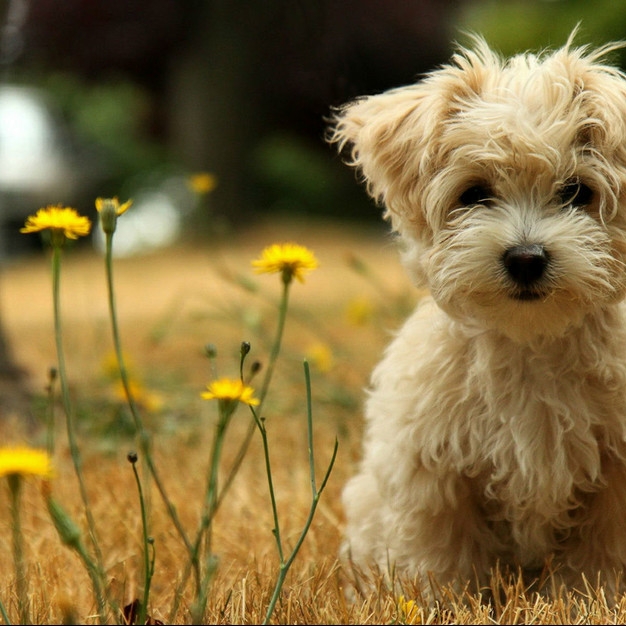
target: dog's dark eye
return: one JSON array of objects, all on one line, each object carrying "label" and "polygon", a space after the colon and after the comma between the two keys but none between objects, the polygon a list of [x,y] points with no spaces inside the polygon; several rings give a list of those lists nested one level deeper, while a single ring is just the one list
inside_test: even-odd
[{"label": "dog's dark eye", "polygon": [[479,185],[473,185],[464,191],[459,197],[459,201],[462,206],[469,206],[488,203],[492,195],[491,191],[487,186]]},{"label": "dog's dark eye", "polygon": [[593,198],[593,190],[585,184],[576,179],[574,179],[566,182],[567,183],[559,190],[559,198],[563,206],[583,207],[589,205]]}]

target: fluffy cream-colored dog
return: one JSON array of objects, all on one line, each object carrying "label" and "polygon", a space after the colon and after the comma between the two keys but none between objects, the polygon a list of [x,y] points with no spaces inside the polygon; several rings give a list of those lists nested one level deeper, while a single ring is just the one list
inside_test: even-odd
[{"label": "fluffy cream-colored dog", "polygon": [[626,565],[626,314],[622,301],[626,294],[626,76],[604,60],[617,46],[593,50],[569,44],[555,51],[501,59],[478,37],[470,50],[461,48],[449,63],[415,84],[351,102],[337,111],[330,135],[360,172],[372,197],[381,202],[403,246],[403,261],[417,284],[431,291],[394,338],[373,374],[366,410],[366,430],[361,468],[344,489],[347,524],[343,553],[364,570],[372,566],[419,578],[433,573],[442,583],[470,579],[483,585],[497,562],[532,572],[550,561],[565,584],[580,584],[582,574],[594,582],[600,572],[607,587],[615,590]]}]

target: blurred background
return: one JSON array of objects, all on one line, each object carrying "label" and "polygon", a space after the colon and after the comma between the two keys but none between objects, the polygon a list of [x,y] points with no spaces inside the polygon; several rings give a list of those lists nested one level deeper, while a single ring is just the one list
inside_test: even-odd
[{"label": "blurred background", "polygon": [[[466,41],[468,32],[480,32],[502,54],[562,45],[575,25],[581,25],[576,42],[598,44],[626,38],[626,0],[284,0],[0,0],[0,264],[13,263],[41,245],[38,237],[18,234],[26,217],[44,205],[61,203],[93,217],[95,197],[133,198],[134,208],[120,221],[115,254],[130,256],[186,238],[224,237],[269,216],[294,215],[381,224],[380,209],[370,202],[350,171],[324,141],[326,121],[333,107],[359,96],[408,83],[447,60],[456,42]],[[0,325],[0,372],[12,371]],[[102,246],[96,235],[83,245]],[[615,62],[626,64],[626,52]]]},{"label": "blurred background", "polygon": [[378,219],[379,213],[354,182],[354,176],[324,142],[325,121],[332,107],[360,95],[408,83],[447,59],[456,41],[463,41],[468,31],[481,32],[502,53],[562,44],[574,26],[580,22],[579,42],[601,43],[626,37],[626,0],[346,0],[0,0],[0,257],[9,258],[37,240],[15,234],[27,215],[48,203],[63,203],[91,215],[95,196],[133,197],[135,206],[117,240],[117,254],[133,254],[185,235],[219,234],[268,213],[311,214],[346,219]]}]

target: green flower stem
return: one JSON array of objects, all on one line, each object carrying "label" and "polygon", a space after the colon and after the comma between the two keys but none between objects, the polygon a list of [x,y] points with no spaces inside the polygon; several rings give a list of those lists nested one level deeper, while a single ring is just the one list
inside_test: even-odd
[{"label": "green flower stem", "polygon": [[258,405],[257,414],[262,416],[262,409],[272,378],[275,365],[281,348],[289,302],[289,290],[291,282],[291,277],[283,275],[282,283],[283,287],[278,313],[278,320],[275,338],[271,349],[270,356],[259,395],[260,404]]},{"label": "green flower stem", "polygon": [[255,410],[252,410],[255,422],[261,434],[263,447],[265,465],[272,512],[274,525],[273,532],[276,541],[279,558],[281,565],[284,561],[284,558],[277,507],[273,483],[273,477],[271,467],[267,434],[264,418],[259,418]]},{"label": "green flower stem", "polygon": [[174,506],[166,492],[165,487],[155,466],[151,451],[151,442],[149,434],[145,429],[131,390],[128,374],[123,356],[117,317],[113,275],[112,248],[113,232],[107,232],[105,236],[106,241],[105,258],[109,306],[114,346],[122,383],[130,410],[137,430],[140,448],[148,469],[160,494],[169,515],[177,531],[190,555],[193,554],[193,547],[188,538]]},{"label": "green flower stem", "polygon": [[13,555],[16,583],[18,608],[21,624],[31,624],[29,605],[28,592],[28,586],[23,547],[23,538],[21,526],[20,508],[21,490],[21,476],[18,474],[11,474],[7,476],[11,498],[11,511]]},{"label": "green flower stem", "polygon": [[46,446],[47,452],[50,458],[53,458],[55,446],[55,421],[54,408],[55,384],[57,377],[57,372],[56,368],[52,367],[49,370],[48,378],[49,382],[47,388],[48,397],[46,421]]},{"label": "green flower stem", "polygon": [[[275,336],[271,350],[268,365],[259,395],[260,402],[256,410],[256,415],[262,415],[261,411],[272,379],[275,364],[280,353],[289,304],[289,289],[291,280],[283,280],[283,288],[281,298],[279,305],[279,317]],[[256,420],[253,416],[251,420],[241,445],[236,455],[232,466],[225,480],[221,491],[216,502],[215,510],[216,512],[230,487],[234,479],[245,456],[253,435],[257,426]]]},{"label": "green flower stem", "polygon": [[[283,277],[282,282],[283,286],[279,308],[279,314],[276,332],[264,378],[258,398],[260,402],[256,410],[256,415],[260,415],[272,378],[275,364],[280,353],[289,304],[289,290],[292,276]],[[211,487],[207,492],[214,500],[210,507],[206,507],[201,529],[210,528],[212,521],[235,478],[242,463],[257,426],[256,417],[253,416],[245,436],[232,465],[224,481],[221,491],[217,492],[217,483],[213,494]],[[190,574],[190,568],[193,567],[196,578],[196,592],[202,591],[198,586],[199,574],[199,549],[203,530],[201,530],[198,535],[190,552],[191,562],[183,573],[176,597],[179,598]],[[213,452],[209,472],[210,477],[213,473],[217,478],[217,467],[219,463],[219,457]],[[214,449],[218,444],[221,448],[220,436],[217,432],[214,442]],[[170,620],[176,613],[179,605],[175,601],[175,607],[170,613]],[[239,369],[242,373],[243,363]]]},{"label": "green flower stem", "polygon": [[[178,599],[182,597],[182,590],[187,582],[192,567],[196,580],[197,605],[203,603],[199,600],[202,595],[203,582],[199,583],[200,575],[199,552],[203,534],[205,529],[210,529],[212,521],[235,478],[242,463],[257,426],[256,419],[254,412],[245,436],[232,465],[224,481],[221,491],[217,491],[217,469],[219,465],[219,456],[216,452],[216,448],[221,449],[223,432],[216,431],[209,469],[209,475],[207,495],[212,501],[210,506],[206,506],[200,529],[190,553],[191,560],[181,578],[175,598],[174,606],[170,614],[170,621],[172,621],[178,609]],[[260,402],[256,410],[256,415],[261,415],[261,410],[272,379],[275,364],[280,353],[289,303],[289,289],[291,281],[291,276],[287,279],[283,276],[283,288],[279,308],[279,314],[276,332],[272,346],[269,360],[259,396]],[[201,607],[197,606],[194,615],[198,615]],[[240,365],[240,372],[243,372],[243,361]],[[220,420],[224,421],[224,417],[220,415]],[[210,545],[210,536],[206,544]],[[215,487],[211,487],[213,479]],[[205,574],[205,582],[209,577]]]},{"label": "green flower stem", "polygon": [[[196,598],[193,609],[193,623],[201,623],[208,596],[208,586],[214,573],[212,549],[212,521],[217,510],[219,485],[218,480],[221,457],[227,429],[238,405],[238,401],[219,401],[219,416],[212,447],[207,478],[207,485],[205,495],[204,510],[194,544],[191,559],[196,581]],[[200,552],[204,540],[205,563],[209,564],[203,575],[200,568]]]},{"label": "green flower stem", "polygon": [[268,606],[263,624],[268,624],[276,605],[288,572],[296,557],[304,541],[313,520],[319,500],[332,471],[336,458],[339,442],[335,440],[332,456],[319,489],[316,485],[313,443],[311,387],[309,366],[306,360],[304,363],[307,405],[307,428],[310,472],[311,480],[312,500],[307,519],[299,537],[288,559],[284,560],[280,537],[279,526],[271,474],[268,449],[266,445],[265,426],[257,419],[257,424],[261,430],[264,442],[264,452],[266,459],[266,468],[268,476],[268,484],[275,526],[274,533],[276,538],[280,560],[279,567],[279,573],[272,597]]},{"label": "green flower stem", "polygon": [[[140,478],[135,465],[136,455],[133,456],[129,455],[138,490],[140,504],[143,536],[144,564],[144,591],[142,604],[140,604],[138,617],[136,621],[137,624],[145,624],[149,599],[152,576],[154,571],[154,549],[153,542],[149,537],[146,510],[144,496]],[[151,563],[149,553],[151,545],[153,550],[153,557]]]},{"label": "green flower stem", "polygon": [[[222,450],[228,425],[238,403],[228,403],[220,401],[220,415],[217,426],[211,453],[205,498],[205,513],[202,520],[201,529],[201,533],[206,530],[206,540],[205,545],[207,553],[210,552],[212,543],[212,529],[211,522],[215,514],[218,500],[218,476]],[[194,547],[199,549],[200,536]]]},{"label": "green flower stem", "polygon": [[[80,495],[84,506],[90,537],[96,556],[98,576],[101,577],[99,588],[104,588],[104,574],[103,559],[96,533],[95,521],[92,514],[87,493],[82,470],[82,460],[76,438],[74,422],[67,378],[62,336],[60,304],[60,274],[62,245],[53,241],[52,271],[53,283],[53,304],[55,336],[58,364],[58,371],[60,383],[62,400],[66,417],[66,422],[69,446],[72,459],[79,486]],[[99,608],[103,617],[105,608],[102,596],[98,598]]]}]

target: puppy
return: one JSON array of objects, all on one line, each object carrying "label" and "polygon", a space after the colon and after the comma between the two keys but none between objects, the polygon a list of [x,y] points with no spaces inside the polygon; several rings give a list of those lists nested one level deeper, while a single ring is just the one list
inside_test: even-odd
[{"label": "puppy", "polygon": [[466,580],[483,586],[497,564],[532,572],[550,562],[563,583],[572,586],[600,577],[608,590],[618,591],[626,560],[626,320],[623,300],[626,294],[626,75],[605,61],[617,44],[594,50],[573,45],[572,36],[561,50],[502,59],[477,36],[469,49],[460,48],[449,63],[415,84],[357,100],[335,111],[329,136],[364,179],[369,194],[382,204],[402,247],[403,260],[416,284],[430,291],[392,341],[373,373],[366,406],[366,428],[360,469],[344,488],[343,499],[347,521],[343,555],[364,572],[373,567],[422,580],[432,575],[443,584]]}]

